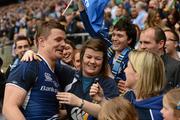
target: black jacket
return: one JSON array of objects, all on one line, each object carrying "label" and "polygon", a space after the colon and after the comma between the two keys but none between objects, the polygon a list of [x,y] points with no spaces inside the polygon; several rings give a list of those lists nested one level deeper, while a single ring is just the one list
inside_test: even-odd
[{"label": "black jacket", "polygon": [[175,87],[180,87],[180,62],[172,58],[166,54],[162,55],[161,57],[163,61],[165,66],[165,70],[167,82],[165,86],[165,91],[167,91]]}]

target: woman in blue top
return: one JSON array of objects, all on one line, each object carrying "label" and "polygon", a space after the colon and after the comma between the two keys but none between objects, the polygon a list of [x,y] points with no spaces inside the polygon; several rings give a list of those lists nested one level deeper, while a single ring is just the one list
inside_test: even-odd
[{"label": "woman in blue top", "polygon": [[[89,96],[89,92],[90,88],[93,83],[97,82],[102,86],[105,97],[110,98],[111,98],[115,97],[119,95],[118,90],[116,86],[116,84],[114,80],[108,77],[107,72],[108,74],[108,70],[107,55],[106,48],[103,41],[98,39],[92,39],[88,41],[83,45],[80,57],[81,63],[81,68],[79,72],[78,71],[74,73],[72,72],[68,72],[70,73],[64,72],[63,74],[63,70],[60,70],[60,74],[62,75],[66,74],[66,76],[74,76],[72,77],[67,77],[67,79],[62,76],[63,81],[67,82],[66,83],[65,90],[68,92],[58,92],[57,97],[58,100],[63,104],[67,104],[66,108],[68,113],[68,116],[70,119],[77,120],[88,118],[89,119],[94,117],[91,116],[83,111],[86,105],[87,107],[90,103],[90,107],[91,107],[95,104],[89,102],[92,102],[92,98]],[[89,113],[94,115],[95,117],[94,113],[89,112]],[[93,108],[98,110],[98,107]],[[70,74],[73,73],[74,75]]]}]

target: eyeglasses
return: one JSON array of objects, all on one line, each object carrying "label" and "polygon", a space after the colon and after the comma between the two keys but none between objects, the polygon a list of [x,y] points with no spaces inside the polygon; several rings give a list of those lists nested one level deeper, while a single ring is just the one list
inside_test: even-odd
[{"label": "eyeglasses", "polygon": [[171,39],[167,39],[167,41],[178,41],[174,39],[169,38]]}]

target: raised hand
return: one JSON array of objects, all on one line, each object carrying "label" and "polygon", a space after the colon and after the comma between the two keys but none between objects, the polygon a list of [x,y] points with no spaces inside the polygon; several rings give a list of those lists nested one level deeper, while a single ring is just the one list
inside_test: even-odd
[{"label": "raised hand", "polygon": [[123,94],[124,93],[127,91],[127,87],[125,85],[125,81],[123,80],[119,80],[118,85],[119,92]]},{"label": "raised hand", "polygon": [[104,96],[103,90],[99,84],[97,83],[95,84],[94,84],[91,86],[90,93],[89,93],[93,100],[99,103],[103,100]]}]

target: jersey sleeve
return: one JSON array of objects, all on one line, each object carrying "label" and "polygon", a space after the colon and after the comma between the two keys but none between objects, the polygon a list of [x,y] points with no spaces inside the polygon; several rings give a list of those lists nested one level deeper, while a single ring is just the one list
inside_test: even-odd
[{"label": "jersey sleeve", "polygon": [[37,78],[38,72],[38,66],[37,61],[33,61],[29,62],[22,62],[15,68],[11,71],[6,84],[12,84],[21,88],[27,91],[29,91],[31,87],[32,87],[35,82]]}]

